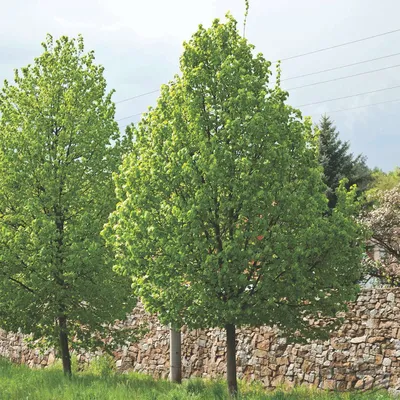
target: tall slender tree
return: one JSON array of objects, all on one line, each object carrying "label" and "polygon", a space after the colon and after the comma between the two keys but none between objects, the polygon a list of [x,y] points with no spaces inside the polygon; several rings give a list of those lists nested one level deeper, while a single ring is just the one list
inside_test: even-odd
[{"label": "tall slender tree", "polygon": [[364,192],[371,181],[371,172],[366,163],[366,158],[362,155],[354,156],[350,151],[350,146],[349,142],[342,142],[339,138],[339,133],[331,120],[328,116],[324,115],[319,123],[318,127],[320,131],[319,140],[319,161],[323,168],[324,176],[324,182],[327,186],[327,196],[329,200],[329,207],[334,208],[337,201],[336,190],[339,186],[340,181],[344,178],[348,179],[347,187],[357,184],[358,193]]},{"label": "tall slender tree", "polygon": [[110,331],[110,325],[115,319],[124,317],[134,304],[129,282],[112,272],[112,254],[104,245],[100,232],[116,202],[112,173],[116,171],[121,161],[123,148],[118,127],[114,119],[115,107],[111,99],[112,92],[107,93],[102,67],[94,63],[94,52],[85,53],[82,36],[76,40],[63,37],[55,42],[50,35],[43,45],[44,53],[30,65],[15,72],[14,84],[5,82],[0,97],[0,327],[11,330],[21,329],[23,333],[33,333],[34,338],[41,338],[45,346],[54,345],[59,349],[65,374],[71,375],[70,347],[93,348],[104,344],[102,340]]},{"label": "tall slender tree", "polygon": [[227,340],[227,375],[229,391],[233,396],[237,393],[235,343],[236,327],[244,325],[277,325],[289,336],[309,337],[317,334],[304,318],[309,315],[332,316],[356,293],[360,269],[359,226],[348,215],[354,212],[353,192],[347,193],[342,186],[339,190],[338,207],[326,218],[327,202],[317,155],[318,139],[313,133],[310,121],[302,121],[298,111],[285,104],[288,95],[278,86],[269,89],[270,64],[238,33],[236,21],[228,15],[226,24],[216,19],[209,30],[201,27],[185,45],[181,60],[181,75],[162,88],[156,107],[150,110],[139,125],[132,153],[124,161],[116,180],[119,202],[106,227],[104,234],[117,253],[116,266],[121,273],[132,275],[135,292],[142,298],[149,310],[157,312],[162,322],[178,327],[185,323],[194,328],[220,327],[225,329]]}]

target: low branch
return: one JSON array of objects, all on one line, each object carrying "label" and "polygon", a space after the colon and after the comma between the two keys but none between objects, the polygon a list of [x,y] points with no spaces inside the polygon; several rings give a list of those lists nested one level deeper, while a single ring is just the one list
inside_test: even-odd
[{"label": "low branch", "polygon": [[34,294],[35,292],[34,290],[28,287],[28,286],[16,279],[11,277],[8,277],[10,280],[18,284],[26,290]]}]

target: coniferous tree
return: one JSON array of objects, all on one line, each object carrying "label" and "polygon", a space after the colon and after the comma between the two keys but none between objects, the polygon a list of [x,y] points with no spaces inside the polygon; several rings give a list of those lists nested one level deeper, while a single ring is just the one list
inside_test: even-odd
[{"label": "coniferous tree", "polygon": [[318,127],[320,131],[319,144],[319,159],[324,171],[324,182],[328,187],[327,192],[327,196],[329,200],[329,207],[334,209],[337,199],[335,192],[339,185],[340,180],[344,178],[348,179],[348,187],[356,184],[358,189],[358,193],[362,193],[366,190],[371,179],[371,171],[366,164],[366,157],[361,154],[355,157],[350,151],[350,146],[349,142],[342,142],[339,138],[339,134],[331,119],[325,115],[322,117]]}]

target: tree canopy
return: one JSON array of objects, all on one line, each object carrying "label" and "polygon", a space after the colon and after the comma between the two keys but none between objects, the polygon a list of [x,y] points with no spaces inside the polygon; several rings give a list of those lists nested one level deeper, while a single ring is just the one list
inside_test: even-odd
[{"label": "tree canopy", "polygon": [[84,53],[83,38],[71,39],[63,37],[55,41],[48,35],[42,56],[35,59],[33,64],[15,71],[14,85],[6,81],[0,95],[0,276],[0,327],[34,334],[34,338],[42,338],[44,346],[55,345],[61,352],[65,372],[71,374],[69,346],[92,348],[103,344],[102,339],[111,329],[109,325],[132,309],[133,305],[129,282],[112,272],[112,255],[105,245],[100,233],[116,202],[112,173],[116,171],[122,158],[122,147],[119,130],[114,118],[115,107],[111,99],[113,92],[107,93],[103,67],[94,64],[94,52]]},{"label": "tree canopy", "polygon": [[348,180],[347,185],[348,188],[356,183],[358,193],[364,192],[371,181],[371,172],[366,163],[366,158],[361,154],[355,157],[350,151],[350,146],[349,142],[342,142],[339,138],[339,133],[331,120],[327,115],[323,115],[317,127],[320,131],[319,140],[319,160],[324,172],[324,182],[327,186],[327,196],[329,200],[329,207],[332,208],[336,206],[337,198],[335,192],[339,185],[341,180],[345,178]]},{"label": "tree canopy", "polygon": [[135,132],[136,139],[132,152],[124,161],[116,180],[118,204],[109,221],[105,234],[117,253],[116,267],[120,272],[132,276],[135,293],[141,297],[149,310],[157,312],[162,322],[193,327],[225,327],[228,338],[228,379],[231,392],[235,392],[235,378],[232,371],[235,326],[247,325],[275,324],[288,335],[312,336],[315,332],[303,318],[307,315],[333,316],[357,291],[355,283],[359,278],[360,250],[357,244],[360,232],[358,226],[348,215],[354,212],[353,191],[348,194],[342,186],[338,192],[338,205],[331,217],[325,217],[327,202],[317,155],[318,141],[309,120],[302,120],[299,112],[286,104],[287,94],[278,85],[269,88],[270,64],[261,54],[253,55],[254,47],[238,34],[235,20],[228,15],[226,24],[216,19],[208,30],[201,26],[186,44],[180,62],[181,74],[163,87],[156,106],[145,115]]},{"label": "tree canopy", "polygon": [[373,202],[378,200],[379,195],[382,191],[391,190],[400,183],[400,168],[396,167],[393,171],[390,171],[386,173],[379,169],[375,169],[372,173],[372,180],[369,185],[367,192],[366,190],[366,195],[367,199]]},{"label": "tree canopy", "polygon": [[384,284],[388,284],[392,286],[400,286],[400,183],[398,185],[388,190],[382,190],[374,192],[374,196],[375,202],[372,209],[366,211],[362,217],[363,222],[371,232],[371,245],[378,246],[381,255],[379,259],[373,261],[368,259],[366,263],[368,275],[377,278]]}]

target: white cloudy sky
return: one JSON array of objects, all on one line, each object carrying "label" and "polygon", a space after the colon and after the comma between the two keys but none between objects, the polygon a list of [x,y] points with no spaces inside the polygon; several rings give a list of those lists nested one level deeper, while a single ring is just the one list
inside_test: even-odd
[{"label": "white cloudy sky", "polygon": [[[199,23],[209,25],[214,17],[222,18],[228,10],[243,24],[244,0],[70,0],[16,0],[12,1],[0,0],[0,80],[12,78],[13,69],[26,65],[42,52],[40,44],[48,32],[54,36],[83,34],[87,49],[95,49],[97,61],[104,65],[109,86],[116,89],[115,101],[157,89],[161,83],[167,82],[178,70],[178,62],[184,40],[189,39]],[[267,59],[276,60],[393,30],[400,29],[400,2],[395,0],[258,0],[251,0],[246,36]],[[377,166],[387,171],[400,164],[398,157],[400,142],[400,133],[397,125],[400,101],[331,114],[343,139],[351,141],[352,152],[365,154],[371,167]],[[311,83],[397,65],[393,68],[352,78],[290,91],[290,103],[295,106],[400,85],[400,55],[322,74],[283,82],[286,89]],[[282,62],[283,79],[342,65],[400,53],[400,32],[304,57]],[[400,88],[301,108],[316,121],[322,113],[380,102],[400,99]],[[144,111],[148,105],[154,104],[157,94],[153,94],[117,105],[117,119]],[[121,126],[138,119],[134,117],[121,121]]]}]

